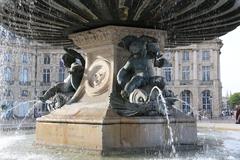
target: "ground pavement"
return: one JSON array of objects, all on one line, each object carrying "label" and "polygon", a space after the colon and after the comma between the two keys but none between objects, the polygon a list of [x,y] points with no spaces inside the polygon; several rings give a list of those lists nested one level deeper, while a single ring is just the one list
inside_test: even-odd
[{"label": "ground pavement", "polygon": [[208,120],[210,119],[201,120],[197,121],[197,127],[200,129],[206,129],[221,130],[225,130],[240,131],[240,124],[235,124],[235,119],[230,117],[226,118],[216,119]]}]

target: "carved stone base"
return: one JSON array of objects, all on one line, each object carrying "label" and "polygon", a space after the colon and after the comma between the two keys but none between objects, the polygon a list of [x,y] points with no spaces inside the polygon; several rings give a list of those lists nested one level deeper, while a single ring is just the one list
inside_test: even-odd
[{"label": "carved stone base", "polygon": [[[118,90],[116,83],[116,75],[119,70],[127,60],[129,56],[128,51],[122,48],[117,45],[122,38],[128,35],[133,35],[138,36],[145,35],[155,37],[160,41],[160,46],[163,50],[166,32],[157,30],[125,27],[108,26],[105,27],[79,33],[69,36],[77,45],[82,48],[86,55],[86,64],[84,77],[79,88],[73,97],[75,102],[71,105],[67,105],[62,108],[57,110],[46,116],[42,117],[37,120],[36,133],[36,142],[41,144],[56,145],[65,145],[76,146],[87,150],[110,151],[115,149],[119,150],[128,149],[162,147],[166,146],[169,136],[166,119],[163,117],[135,117],[129,118],[121,117],[112,111],[109,107],[109,98],[110,94]],[[186,116],[171,117],[171,126],[174,133],[175,144],[196,144],[197,138],[196,124],[194,119]]]}]

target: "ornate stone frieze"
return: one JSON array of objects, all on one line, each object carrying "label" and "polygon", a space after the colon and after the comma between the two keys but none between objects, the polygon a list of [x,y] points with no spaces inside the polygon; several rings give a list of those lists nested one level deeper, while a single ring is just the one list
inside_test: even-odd
[{"label": "ornate stone frieze", "polygon": [[95,29],[89,31],[81,32],[74,34],[70,35],[69,38],[73,40],[75,44],[79,46],[84,49],[90,48],[103,45],[117,44],[122,38],[128,35],[133,35],[138,37],[144,35],[145,35],[156,38],[160,43],[160,47],[163,48],[165,41],[167,35],[165,31],[160,30],[148,29],[131,27],[108,26]]}]

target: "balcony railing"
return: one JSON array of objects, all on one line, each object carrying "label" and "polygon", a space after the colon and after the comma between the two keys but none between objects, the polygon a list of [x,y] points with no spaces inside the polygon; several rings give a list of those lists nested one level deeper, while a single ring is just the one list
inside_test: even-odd
[{"label": "balcony railing", "polygon": [[171,81],[165,81],[165,84],[168,85],[174,85],[174,81],[173,80]]},{"label": "balcony railing", "polygon": [[180,85],[192,85],[193,83],[193,81],[191,80],[181,80],[180,83]]},{"label": "balcony railing", "polygon": [[40,86],[51,86],[51,82],[40,82]]},{"label": "balcony railing", "polygon": [[202,85],[213,85],[213,80],[208,80],[210,81],[201,81],[200,85],[201,84]]},{"label": "balcony railing", "polygon": [[19,85],[28,86],[32,85],[31,84],[31,82],[29,81],[25,82],[21,81],[19,81]]},{"label": "balcony railing", "polygon": [[4,82],[8,85],[13,85],[14,83],[14,81],[13,80],[9,80]]}]

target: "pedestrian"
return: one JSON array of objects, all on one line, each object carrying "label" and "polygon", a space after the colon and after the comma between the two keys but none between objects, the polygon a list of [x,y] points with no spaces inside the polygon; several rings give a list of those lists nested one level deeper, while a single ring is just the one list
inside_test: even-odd
[{"label": "pedestrian", "polygon": [[238,107],[236,113],[236,124],[240,124],[240,107]]}]

